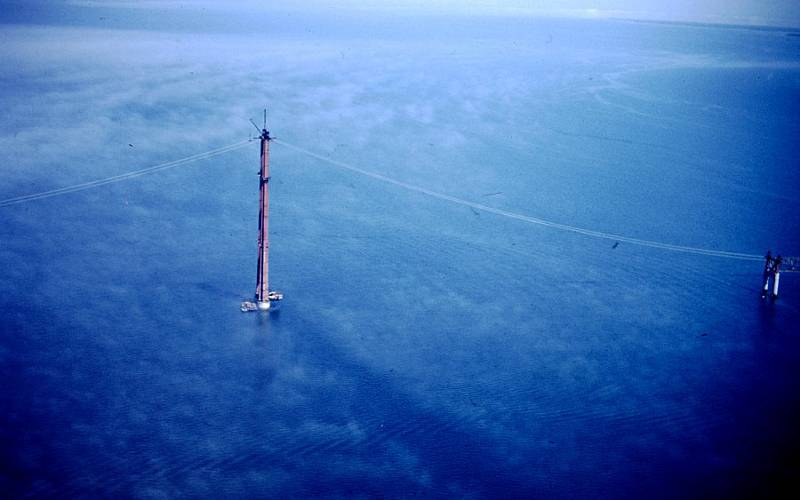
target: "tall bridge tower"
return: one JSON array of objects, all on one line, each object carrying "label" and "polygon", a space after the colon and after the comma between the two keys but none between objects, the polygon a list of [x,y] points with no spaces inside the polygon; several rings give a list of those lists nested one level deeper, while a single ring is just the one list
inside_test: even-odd
[{"label": "tall bridge tower", "polygon": [[280,292],[270,291],[269,286],[269,182],[270,178],[269,167],[269,144],[272,139],[266,127],[266,109],[265,111],[264,127],[260,131],[260,169],[259,173],[260,189],[259,229],[258,244],[258,258],[255,303],[247,301],[243,302],[241,307],[242,311],[269,310],[272,302],[282,300],[283,296]]},{"label": "tall bridge tower", "polygon": [[269,223],[269,142],[271,138],[265,127],[260,135],[260,170],[259,174],[260,182],[260,202],[259,221],[257,283],[255,298],[259,309],[268,309],[270,305],[269,300]]}]

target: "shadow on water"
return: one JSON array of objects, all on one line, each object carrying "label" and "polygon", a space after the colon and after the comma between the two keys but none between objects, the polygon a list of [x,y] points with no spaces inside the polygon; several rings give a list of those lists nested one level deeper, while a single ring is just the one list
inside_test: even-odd
[{"label": "shadow on water", "polygon": [[[501,492],[514,496],[525,496],[533,492],[529,475],[524,468],[507,468],[507,458],[497,454],[492,442],[481,435],[479,419],[464,420],[423,405],[414,397],[403,390],[401,380],[392,372],[382,372],[368,369],[327,338],[324,330],[309,323],[292,323],[296,331],[303,332],[302,351],[308,358],[305,363],[335,371],[337,375],[352,379],[352,392],[338,393],[335,387],[326,388],[339,400],[330,401],[331,406],[325,405],[314,417],[342,425],[356,421],[363,432],[352,435],[293,436],[282,446],[265,453],[256,452],[245,457],[234,458],[223,467],[235,469],[245,463],[255,467],[276,465],[294,467],[307,461],[316,462],[338,461],[345,457],[357,457],[362,460],[385,456],[400,447],[416,455],[421,467],[431,476],[424,483],[436,485],[458,484],[467,491],[478,492],[483,496]],[[304,495],[329,494],[336,491],[374,495],[447,494],[447,491],[426,489],[413,474],[404,475],[402,471],[388,471],[385,478],[372,478],[369,484],[357,478],[358,471],[346,471],[345,476],[353,475],[348,482],[330,471],[317,470],[314,478],[308,478],[300,493]],[[269,317],[276,327],[281,327],[281,318],[279,314]]]},{"label": "shadow on water", "polygon": [[[3,316],[6,337],[3,376],[9,385],[26,390],[3,391],[3,486],[13,496],[72,496],[143,493],[183,494],[204,489],[190,483],[200,476],[219,480],[218,484],[205,486],[207,493],[224,491],[237,495],[280,493],[308,496],[334,492],[379,495],[405,495],[420,488],[412,472],[392,469],[393,454],[413,453],[431,475],[428,482],[438,486],[455,482],[473,491],[501,491],[517,496],[532,491],[519,481],[525,471],[504,470],[489,441],[481,439],[469,426],[475,422],[459,422],[420,405],[402,390],[391,374],[370,371],[332,344],[319,328],[295,322],[285,329],[279,312],[243,316],[254,325],[238,341],[229,335],[220,335],[238,346],[226,353],[224,340],[208,344],[201,336],[198,340],[213,352],[179,351],[187,346],[149,334],[143,343],[120,337],[117,345],[98,345],[79,325],[60,319],[43,325],[41,311],[11,303],[3,311],[16,311],[15,317]],[[309,371],[323,379],[334,372],[332,385],[321,386],[301,380],[287,390],[310,404],[276,405],[270,393],[286,372]],[[279,476],[287,471],[302,478],[279,487],[246,481],[256,475]],[[364,481],[362,467],[373,462],[379,471]],[[142,333],[122,328],[116,333],[123,337]],[[309,422],[324,422],[332,430],[316,429]],[[359,432],[339,432],[355,422]],[[281,336],[302,332],[302,337],[282,340]],[[209,449],[205,442],[219,443]]]}]

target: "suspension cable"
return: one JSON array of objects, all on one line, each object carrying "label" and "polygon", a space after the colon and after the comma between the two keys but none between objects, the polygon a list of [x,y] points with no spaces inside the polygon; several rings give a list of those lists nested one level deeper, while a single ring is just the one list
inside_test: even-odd
[{"label": "suspension cable", "polygon": [[628,243],[641,246],[679,252],[732,259],[752,261],[761,261],[764,257],[759,255],[672,244],[620,235],[573,226],[497,208],[463,199],[404,182],[336,160],[281,140],[274,139],[273,141],[290,149],[335,166],[390,184],[431,197],[485,212],[529,223],[602,239]]},{"label": "suspension cable", "polygon": [[246,140],[225,146],[156,165],[138,170],[100,179],[68,186],[10,198],[0,201],[0,207],[8,206],[61,195],[71,193],[122,181],[160,171],[172,168],[219,155],[242,148],[252,141]]}]

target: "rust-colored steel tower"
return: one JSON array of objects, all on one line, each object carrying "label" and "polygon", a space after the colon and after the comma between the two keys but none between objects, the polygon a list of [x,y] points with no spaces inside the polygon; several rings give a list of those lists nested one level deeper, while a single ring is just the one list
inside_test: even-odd
[{"label": "rust-colored steel tower", "polygon": [[269,212],[269,143],[271,139],[267,130],[263,128],[260,138],[261,149],[260,188],[260,203],[258,249],[259,249],[257,272],[256,302],[260,309],[268,309],[270,300],[269,293],[269,234],[268,230]]},{"label": "rust-colored steel tower", "polygon": [[259,175],[260,185],[260,199],[259,222],[257,279],[255,298],[255,303],[246,301],[242,303],[242,311],[269,310],[272,301],[282,300],[283,296],[280,292],[270,291],[269,286],[269,184],[270,177],[269,170],[269,143],[272,139],[265,127],[261,130],[260,141],[261,151],[260,158],[261,162]]}]

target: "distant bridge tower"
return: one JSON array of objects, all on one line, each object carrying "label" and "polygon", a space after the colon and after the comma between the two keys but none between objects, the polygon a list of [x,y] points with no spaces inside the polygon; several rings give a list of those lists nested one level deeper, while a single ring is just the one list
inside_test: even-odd
[{"label": "distant bridge tower", "polygon": [[[800,257],[783,257],[779,255],[773,258],[769,250],[765,257],[766,261],[762,281],[762,291],[761,298],[771,297],[773,300],[778,298],[780,278],[781,272],[788,273],[796,273],[800,272]],[[770,278],[773,277],[772,290],[770,293]]]},{"label": "distant bridge tower", "polygon": [[247,301],[242,303],[241,311],[269,310],[273,301],[283,300],[283,295],[279,292],[269,290],[269,182],[270,178],[269,169],[269,143],[272,139],[266,127],[266,109],[264,115],[264,126],[260,131],[260,170],[259,174],[260,186],[260,200],[258,250],[257,279],[255,298],[255,303]]}]

